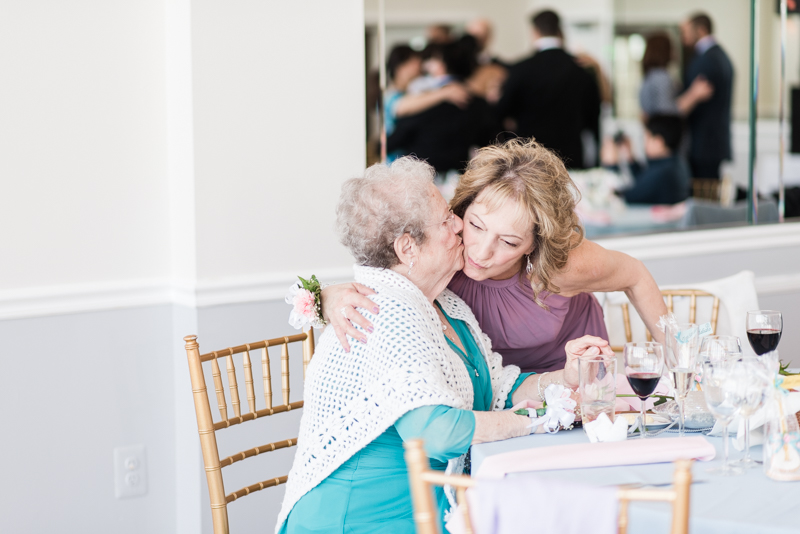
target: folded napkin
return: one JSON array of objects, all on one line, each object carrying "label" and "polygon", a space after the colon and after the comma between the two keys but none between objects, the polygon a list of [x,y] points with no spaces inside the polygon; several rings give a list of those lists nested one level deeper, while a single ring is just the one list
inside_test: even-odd
[{"label": "folded napkin", "polygon": [[627,439],[628,431],[628,425],[626,420],[622,417],[617,417],[613,423],[605,413],[601,413],[594,421],[584,424],[584,429],[591,443],[600,442],[608,442],[623,441]]},{"label": "folded napkin", "polygon": [[[640,399],[636,397],[617,397],[615,405],[615,412],[621,412],[632,411],[639,412],[641,403]],[[616,394],[629,394],[633,395],[634,393],[624,373],[618,373],[616,377]],[[654,392],[654,395],[672,395],[672,385],[668,377],[662,377]],[[651,396],[645,403],[645,410],[652,409],[657,399]]]},{"label": "folded napkin", "polygon": [[509,452],[488,457],[481,464],[475,476],[479,478],[498,479],[509,473],[519,472],[644,464],[670,462],[681,459],[696,459],[706,461],[713,459],[716,451],[713,445],[701,436],[679,438],[666,438],[642,440],[636,439],[616,442],[596,443],[586,443],[536,448]]},{"label": "folded napkin", "polygon": [[[568,534],[616,534],[618,506],[617,487],[594,487],[565,481],[537,479],[534,475],[502,480],[481,480],[478,485],[466,493],[475,534],[517,534],[523,532],[534,532]],[[463,534],[463,515],[456,510],[446,528],[453,534]]]}]

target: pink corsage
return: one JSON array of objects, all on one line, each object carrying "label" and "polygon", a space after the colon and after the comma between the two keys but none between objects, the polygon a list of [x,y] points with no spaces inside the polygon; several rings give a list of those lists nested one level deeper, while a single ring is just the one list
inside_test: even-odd
[{"label": "pink corsage", "polygon": [[291,286],[285,298],[285,302],[292,306],[289,318],[289,324],[297,329],[301,329],[308,325],[317,328],[323,328],[326,324],[321,313],[321,302],[320,297],[321,291],[321,287],[315,275],[308,280],[298,277],[300,281]]}]

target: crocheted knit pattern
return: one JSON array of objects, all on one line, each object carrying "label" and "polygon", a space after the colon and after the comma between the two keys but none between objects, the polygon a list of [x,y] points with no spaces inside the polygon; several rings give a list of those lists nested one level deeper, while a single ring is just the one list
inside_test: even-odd
[{"label": "crocheted knit pattern", "polygon": [[[380,308],[378,316],[359,309],[374,325],[374,332],[369,336],[367,344],[352,343],[350,353],[345,353],[331,328],[321,336],[314,356],[306,371],[305,401],[298,439],[298,447],[288,479],[285,496],[276,527],[278,532],[295,503],[356,453],[393,425],[402,415],[420,406],[441,405],[470,410],[473,402],[472,382],[462,361],[446,342],[438,315],[421,291],[406,278],[390,270],[355,266],[355,280],[377,291],[372,298]],[[509,392],[519,374],[519,368],[512,366],[502,367],[502,356],[491,352],[491,345],[468,306],[452,292],[445,290],[437,299],[449,317],[463,320],[467,323],[489,366],[494,400],[494,409],[502,409]],[[447,471],[454,472],[464,463],[463,457],[450,460]]]}]

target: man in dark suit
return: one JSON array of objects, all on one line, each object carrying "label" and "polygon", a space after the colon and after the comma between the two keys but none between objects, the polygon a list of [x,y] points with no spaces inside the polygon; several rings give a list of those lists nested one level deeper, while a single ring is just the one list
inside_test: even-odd
[{"label": "man in dark suit", "polygon": [[734,73],[732,64],[728,56],[716,41],[713,35],[712,21],[707,14],[699,13],[686,20],[681,27],[682,41],[688,47],[693,47],[694,55],[686,71],[685,87],[689,88],[696,79],[706,79],[713,89],[713,93],[707,100],[699,102],[689,111],[687,116],[691,138],[690,142],[689,161],[693,178],[720,178],[720,165],[723,161],[732,159],[731,138],[731,105]]},{"label": "man in dark suit", "polygon": [[511,67],[498,107],[499,116],[503,119],[511,118],[514,122],[513,132],[522,137],[533,137],[539,142],[557,153],[564,161],[568,168],[584,168],[596,165],[597,161],[585,161],[582,134],[587,131],[597,141],[599,132],[600,96],[595,76],[577,64],[574,58],[563,49],[563,36],[558,15],[552,11],[543,11],[533,16],[532,20],[536,51],[534,55]]}]

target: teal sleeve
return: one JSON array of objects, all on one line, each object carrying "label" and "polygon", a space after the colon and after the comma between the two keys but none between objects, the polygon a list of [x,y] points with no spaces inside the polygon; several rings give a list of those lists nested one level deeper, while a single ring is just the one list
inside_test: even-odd
[{"label": "teal sleeve", "polygon": [[394,426],[403,441],[419,438],[423,439],[426,452],[429,458],[442,462],[459,456],[467,451],[473,438],[475,427],[475,417],[472,411],[453,408],[441,405],[435,405],[416,408],[408,412],[396,421]]},{"label": "teal sleeve", "polygon": [[520,373],[512,388],[507,397],[505,404],[505,409],[511,408],[514,404],[512,398],[514,393],[521,385],[527,377],[537,373]]}]

